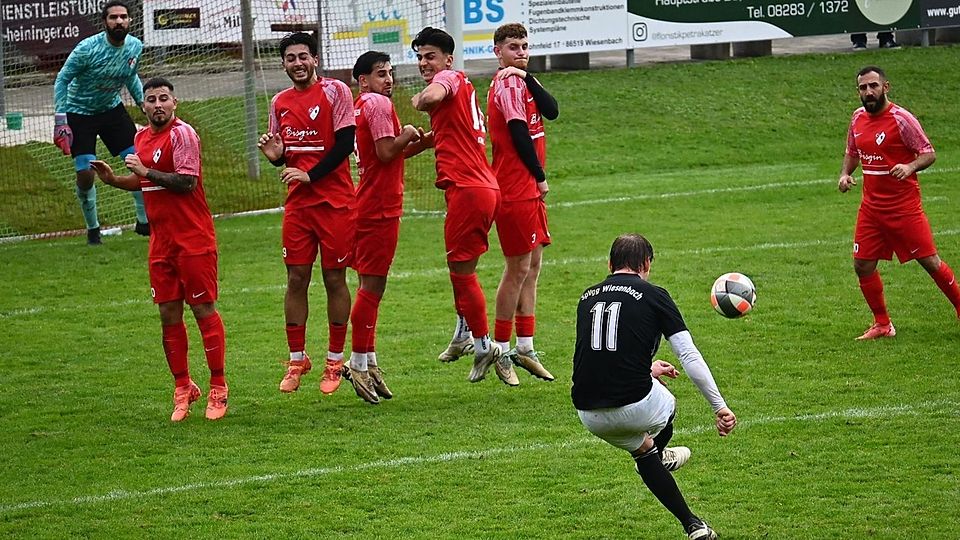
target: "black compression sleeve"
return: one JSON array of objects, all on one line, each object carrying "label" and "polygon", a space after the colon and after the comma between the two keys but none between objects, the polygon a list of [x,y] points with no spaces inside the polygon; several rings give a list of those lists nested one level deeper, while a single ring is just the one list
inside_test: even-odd
[{"label": "black compression sleeve", "polygon": [[555,120],[559,114],[558,104],[555,98],[539,84],[532,74],[528,73],[524,80],[541,114],[549,120]]},{"label": "black compression sleeve", "polygon": [[528,126],[524,120],[515,119],[508,122],[508,126],[513,144],[521,160],[537,182],[542,182],[546,180],[544,171],[537,157],[529,131]]},{"label": "black compression sleeve", "polygon": [[278,167],[285,165],[286,161],[285,160],[285,156],[281,155],[277,160],[271,160],[270,162],[273,166]]},{"label": "black compression sleeve", "polygon": [[329,174],[345,160],[354,149],[355,126],[348,126],[335,131],[335,140],[333,146],[324,158],[307,173],[312,183]]}]

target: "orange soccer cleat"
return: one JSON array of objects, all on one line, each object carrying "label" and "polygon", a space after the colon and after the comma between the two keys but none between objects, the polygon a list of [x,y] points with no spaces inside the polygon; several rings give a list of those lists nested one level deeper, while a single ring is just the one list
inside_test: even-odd
[{"label": "orange soccer cleat", "polygon": [[189,409],[190,405],[201,397],[201,389],[191,380],[188,385],[176,387],[174,393],[174,409],[170,420],[174,422],[179,422],[185,419],[189,414]]},{"label": "orange soccer cleat", "polygon": [[866,330],[864,334],[857,338],[857,340],[872,340],[887,337],[893,337],[897,334],[892,323],[884,325],[876,323]]},{"label": "orange soccer cleat", "polygon": [[329,395],[335,392],[340,386],[344,363],[344,360],[333,360],[327,359],[326,364],[320,384],[320,389],[323,394]]},{"label": "orange soccer cleat", "polygon": [[300,361],[290,361],[286,363],[287,367],[287,371],[281,382],[279,387],[281,392],[289,393],[297,390],[300,385],[300,378],[311,370],[312,365],[308,356],[304,355],[304,360]]},{"label": "orange soccer cleat", "polygon": [[208,420],[217,420],[223,418],[227,412],[227,406],[228,390],[227,386],[211,385],[208,395],[208,402],[205,415]]}]

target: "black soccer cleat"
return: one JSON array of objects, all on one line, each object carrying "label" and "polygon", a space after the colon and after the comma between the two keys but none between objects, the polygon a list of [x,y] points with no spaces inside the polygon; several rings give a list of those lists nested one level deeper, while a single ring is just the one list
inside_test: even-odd
[{"label": "black soccer cleat", "polygon": [[98,245],[102,245],[100,226],[95,228],[89,229],[87,231],[87,245],[93,246]]},{"label": "black soccer cleat", "polygon": [[685,527],[686,532],[689,540],[717,540],[717,533],[703,521],[696,517],[696,520]]},{"label": "black soccer cleat", "polygon": [[150,235],[150,227],[149,223],[145,223],[137,221],[135,225],[135,229],[136,234],[149,237]]}]

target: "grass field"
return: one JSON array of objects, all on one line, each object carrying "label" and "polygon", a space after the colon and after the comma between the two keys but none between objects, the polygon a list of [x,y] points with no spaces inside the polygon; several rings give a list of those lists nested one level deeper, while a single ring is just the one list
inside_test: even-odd
[{"label": "grass field", "polygon": [[[227,328],[230,413],[217,424],[206,421],[198,404],[187,422],[170,424],[172,384],[162,356],[157,310],[149,301],[144,240],[127,233],[91,250],[75,239],[0,245],[0,277],[8,284],[0,296],[0,537],[213,538],[684,538],[678,525],[641,484],[627,455],[591,438],[580,425],[569,399],[575,308],[581,290],[604,278],[608,244],[620,232],[642,232],[658,252],[650,279],[671,291],[741,426],[728,439],[717,438],[708,406],[685,375],[670,384],[679,404],[673,444],[691,446],[694,457],[675,475],[692,508],[728,539],[956,538],[960,501],[960,390],[957,385],[960,326],[951,307],[919,265],[880,264],[897,338],[876,342],[854,342],[871,320],[850,265],[851,234],[860,192],[840,195],[835,184],[849,115],[857,105],[853,74],[866,63],[885,67],[894,85],[893,99],[916,113],[938,151],[938,162],[921,177],[926,207],[943,258],[960,270],[960,226],[956,221],[960,188],[960,136],[953,90],[960,84],[960,56],[955,47],[677,65],[542,76],[561,104],[561,119],[548,126],[551,245],[541,280],[536,344],[558,380],[548,384],[520,373],[522,386],[508,389],[492,375],[477,385],[467,383],[468,360],[445,366],[434,360],[452,331],[452,297],[443,259],[441,217],[426,214],[404,218],[400,246],[380,316],[378,355],[396,399],[368,406],[345,387],[329,398],[318,392],[319,370],[309,374],[300,392],[284,396],[277,391],[285,350],[282,310],[284,274],[279,252],[279,215],[219,220],[221,309]],[[743,320],[725,320],[712,311],[708,298],[711,281],[728,270],[746,272],[758,286],[757,309]],[[313,287],[307,349],[318,359],[326,342],[322,286]],[[502,262],[494,236],[479,273],[491,305]],[[205,387],[206,372],[195,324],[187,315],[194,378]],[[674,361],[666,346],[659,357]]]}]

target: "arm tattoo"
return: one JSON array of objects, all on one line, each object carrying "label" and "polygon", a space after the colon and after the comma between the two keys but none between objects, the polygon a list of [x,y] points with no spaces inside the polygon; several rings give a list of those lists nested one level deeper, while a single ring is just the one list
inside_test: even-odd
[{"label": "arm tattoo", "polygon": [[177,193],[186,193],[191,191],[196,187],[197,181],[196,176],[173,173],[165,173],[149,168],[145,177],[158,185]]}]

